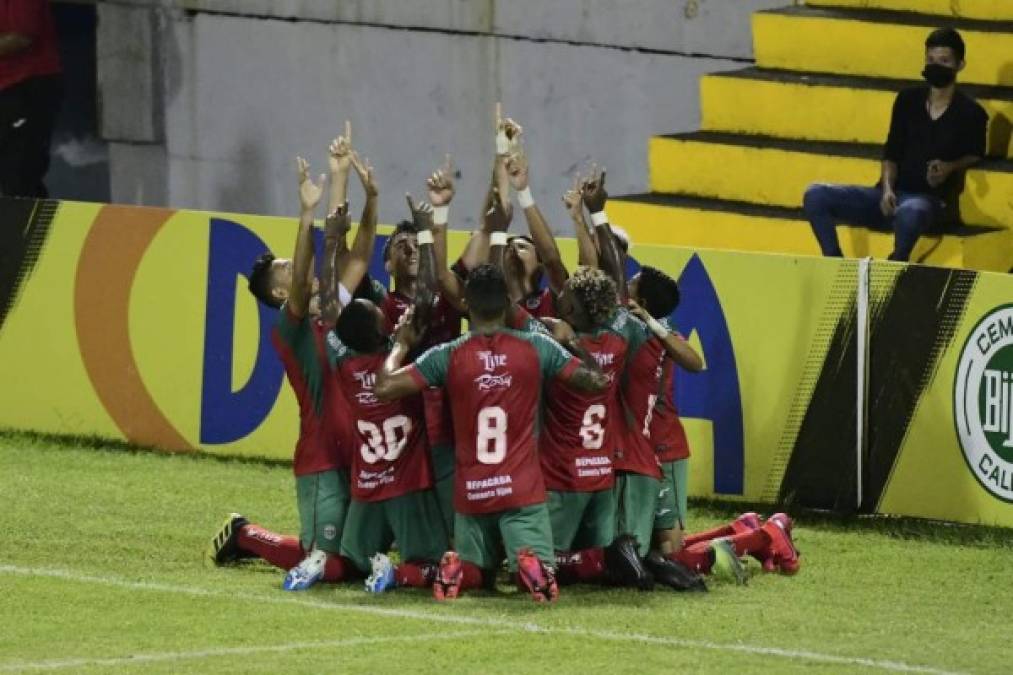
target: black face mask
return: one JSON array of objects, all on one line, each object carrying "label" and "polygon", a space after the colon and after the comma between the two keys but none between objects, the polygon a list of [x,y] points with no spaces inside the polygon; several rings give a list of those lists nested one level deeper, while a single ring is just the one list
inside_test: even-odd
[{"label": "black face mask", "polygon": [[956,70],[941,64],[933,63],[926,65],[922,73],[923,78],[933,87],[938,89],[947,87],[955,81],[957,72]]}]

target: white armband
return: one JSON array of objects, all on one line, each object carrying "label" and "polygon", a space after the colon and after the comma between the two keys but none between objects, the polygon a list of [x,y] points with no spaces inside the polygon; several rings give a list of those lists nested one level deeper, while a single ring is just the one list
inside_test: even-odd
[{"label": "white armband", "polygon": [[448,222],[449,206],[438,206],[433,208],[433,221],[434,225],[446,225]]},{"label": "white armband", "polygon": [[505,130],[501,130],[497,132],[496,139],[496,149],[498,155],[505,155],[509,154],[510,148],[510,142]]},{"label": "white armband", "polygon": [[343,307],[347,306],[351,303],[353,299],[352,295],[349,291],[343,284],[339,282],[338,285],[338,292],[337,292],[339,304]]},{"label": "white armband", "polygon": [[490,234],[490,246],[506,246],[508,237],[506,232],[497,231]]},{"label": "white armband", "polygon": [[591,220],[594,226],[600,226],[605,224],[609,222],[605,211],[603,209],[602,211],[591,213]]},{"label": "white armband", "polygon": [[649,316],[648,317],[645,323],[652,332],[659,338],[663,340],[669,335],[670,330],[653,317]]},{"label": "white armband", "polygon": [[419,245],[428,244],[433,244],[435,239],[431,230],[420,230],[417,235],[417,242]]},{"label": "white armband", "polygon": [[535,203],[529,186],[517,193],[518,201],[523,210],[524,209],[532,207]]}]

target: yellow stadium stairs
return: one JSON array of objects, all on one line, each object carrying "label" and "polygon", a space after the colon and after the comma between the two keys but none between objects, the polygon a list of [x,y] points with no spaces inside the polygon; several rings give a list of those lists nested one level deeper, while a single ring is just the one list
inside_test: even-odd
[{"label": "yellow stadium stairs", "polygon": [[[651,193],[613,198],[609,205],[610,218],[628,230],[636,242],[816,255],[820,252],[800,207],[807,184],[821,182],[873,185],[878,177],[881,148],[887,132],[893,99],[900,89],[920,82],[925,37],[935,27],[952,26],[961,31],[968,48],[967,67],[961,75],[962,88],[989,111],[988,158],[968,173],[960,204],[964,225],[922,238],[911,260],[933,265],[999,271],[1013,268],[1013,0],[815,0],[804,6],[757,12],[752,23],[757,67],[706,76],[701,80],[702,131],[651,138],[648,154]],[[885,257],[892,249],[892,234],[862,227],[839,227],[842,247],[847,255]]]}]

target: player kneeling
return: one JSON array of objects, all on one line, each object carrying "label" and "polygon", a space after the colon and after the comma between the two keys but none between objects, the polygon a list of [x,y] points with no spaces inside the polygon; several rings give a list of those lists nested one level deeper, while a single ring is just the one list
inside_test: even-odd
[{"label": "player kneeling", "polygon": [[464,292],[471,320],[471,332],[454,341],[428,350],[409,367],[400,367],[418,337],[410,319],[399,326],[393,351],[380,371],[375,391],[382,401],[413,395],[429,386],[445,386],[449,392],[455,436],[455,543],[458,551],[444,554],[434,587],[434,597],[439,600],[455,598],[464,589],[480,587],[492,580],[501,560],[501,548],[506,550],[510,570],[517,575],[518,584],[540,602],[556,600],[559,591],[553,570],[554,552],[545,488],[533,435],[543,380],[560,379],[581,390],[603,391],[609,381],[596,365],[578,360],[547,335],[510,330],[504,324],[509,301],[502,271],[493,265],[481,265],[470,273]]}]

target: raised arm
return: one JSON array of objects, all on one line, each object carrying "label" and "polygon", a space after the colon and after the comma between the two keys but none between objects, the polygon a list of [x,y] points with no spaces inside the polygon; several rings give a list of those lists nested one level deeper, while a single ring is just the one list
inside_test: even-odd
[{"label": "raised arm", "polygon": [[[339,207],[347,203],[347,187],[348,179],[351,168],[351,158],[352,146],[350,121],[345,120],[344,135],[336,138],[330,143],[328,160],[330,175],[330,181],[328,197],[328,215],[335,212]],[[344,243],[343,248],[347,250],[347,243]],[[339,244],[339,255],[341,252],[341,244]]]},{"label": "raised arm", "polygon": [[581,187],[582,180],[578,175],[573,186],[564,193],[563,202],[572,220],[578,245],[578,264],[585,267],[597,268],[599,264],[599,256],[598,249],[590,228],[584,217]]},{"label": "raised arm", "polygon": [[416,287],[414,320],[417,331],[421,333],[429,326],[435,302],[437,285],[437,264],[433,232],[433,207],[427,203],[416,204],[409,193],[406,200],[416,230],[419,249],[419,261]]},{"label": "raised arm", "polygon": [[347,255],[339,259],[338,250],[338,242],[344,238],[350,226],[350,220],[347,213],[347,204],[342,204],[338,209],[330,214],[325,221],[325,235],[324,254],[319,291],[320,299],[321,316],[326,325],[331,326],[335,324],[341,308],[345,303],[339,301],[339,296],[336,279],[341,277],[340,260],[347,260]]},{"label": "raised arm", "polygon": [[605,187],[605,181],[606,175],[604,169],[599,173],[593,174],[591,178],[582,184],[582,198],[591,215],[595,230],[600,257],[599,261],[602,269],[615,281],[620,301],[625,301],[628,297],[623,257],[619,249],[605,213],[605,205],[608,197]]},{"label": "raised arm", "polygon": [[301,208],[298,232],[292,262],[292,273],[287,304],[292,315],[299,319],[307,314],[312,290],[313,255],[313,222],[315,209],[322,196],[326,179],[322,173],[319,178],[319,184],[315,184],[310,177],[308,164],[305,159],[298,157],[297,162],[300,204]]},{"label": "raised arm", "polygon": [[367,273],[374,249],[377,221],[378,190],[373,171],[367,160],[363,160],[353,151],[350,157],[350,161],[360,180],[365,194],[365,203],[357,232],[347,258],[342,263],[340,283],[349,293],[353,293]]},{"label": "raised arm", "polygon": [[676,332],[670,330],[649,314],[646,310],[633,300],[629,300],[627,304],[631,312],[647,324],[649,329],[661,340],[667,355],[683,368],[691,372],[699,372],[703,370],[704,364],[702,359],[683,337]]},{"label": "raised arm", "polygon": [[514,153],[507,159],[507,170],[512,188],[517,193],[519,202],[523,210],[536,251],[545,269],[550,287],[554,293],[559,294],[568,277],[568,273],[563,262],[554,237],[540,210],[534,202],[530,192],[528,162],[526,155],[519,151]]},{"label": "raised arm", "polygon": [[565,384],[570,387],[581,391],[596,393],[604,391],[609,385],[608,377],[589,353],[581,347],[575,338],[565,343],[566,347],[581,360],[581,364],[564,379]]},{"label": "raised arm", "polygon": [[447,237],[450,204],[455,193],[452,175],[453,171],[450,156],[447,155],[443,166],[429,177],[426,182],[428,197],[433,209],[433,222],[432,229],[436,276],[443,295],[458,311],[464,312],[463,294],[464,288],[461,279],[448,268]]}]

